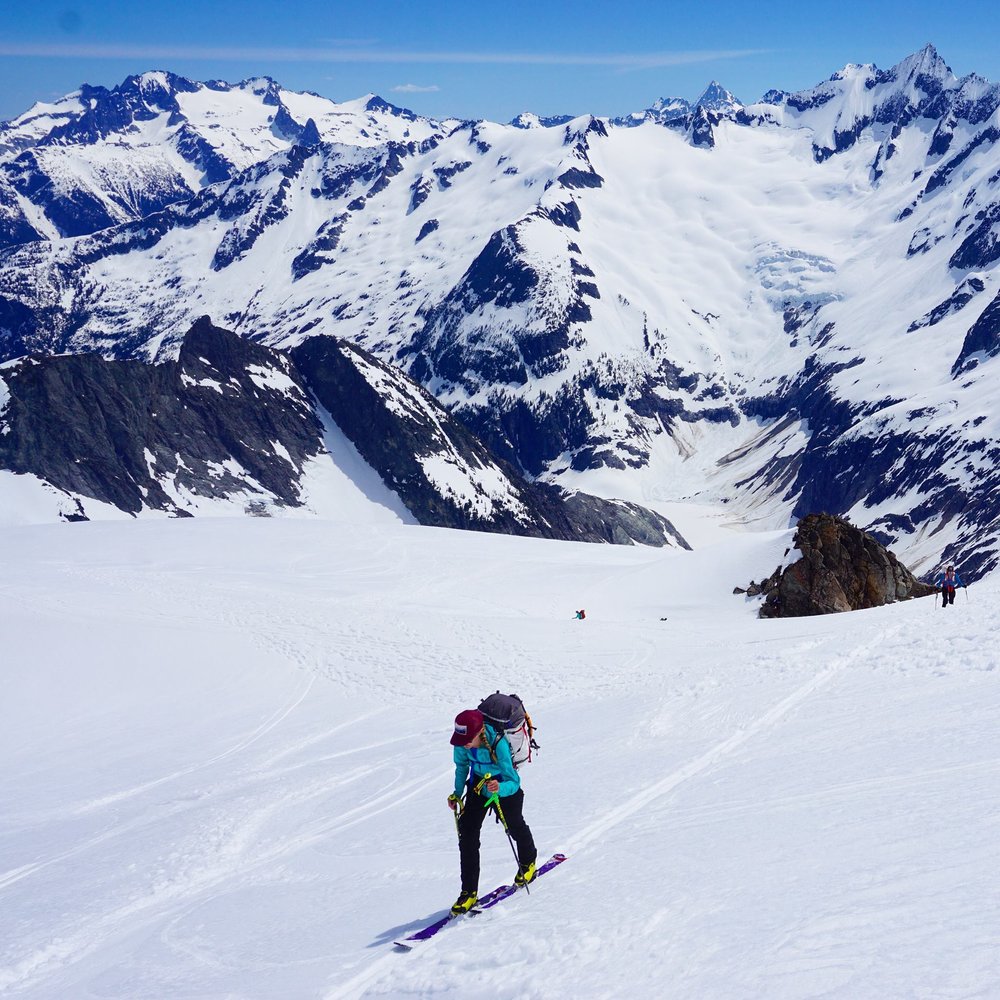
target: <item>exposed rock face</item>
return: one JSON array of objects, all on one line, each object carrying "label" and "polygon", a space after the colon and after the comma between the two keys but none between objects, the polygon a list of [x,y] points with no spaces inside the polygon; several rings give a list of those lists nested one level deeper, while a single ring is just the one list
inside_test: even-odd
[{"label": "exposed rock face", "polygon": [[185,516],[191,499],[256,494],[289,505],[299,504],[299,477],[305,461],[321,451],[322,432],[307,391],[286,357],[215,327],[206,317],[195,323],[185,338],[177,361],[154,365],[133,361],[107,361],[95,355],[30,358],[3,372],[10,398],[0,421],[0,468],[41,478],[63,493],[96,499],[133,514],[147,508]]},{"label": "exposed rock face", "polygon": [[579,492],[565,497],[566,509],[582,540],[607,542],[615,544],[631,544],[636,543],[657,546],[673,543],[684,549],[691,549],[687,542],[667,519],[637,504],[619,500],[607,500],[585,493]]},{"label": "exposed rock face", "polygon": [[853,526],[844,519],[826,514],[812,514],[799,521],[793,543],[801,554],[801,558],[762,583],[761,590],[767,595],[759,616],[766,618],[807,616],[868,608],[935,593],[934,588],[917,580],[894,556],[871,535]]},{"label": "exposed rock face", "polygon": [[292,356],[318,399],[361,454],[422,524],[446,527],[473,528],[561,537],[566,523],[553,524],[545,510],[532,503],[519,476],[506,474],[482,443],[438,405],[432,396],[400,372],[349,342],[321,335],[294,349]]}]

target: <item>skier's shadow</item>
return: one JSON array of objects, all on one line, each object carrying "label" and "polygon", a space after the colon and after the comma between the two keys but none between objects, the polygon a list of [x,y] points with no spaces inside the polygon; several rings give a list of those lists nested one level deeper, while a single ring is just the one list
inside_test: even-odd
[{"label": "skier's shadow", "polygon": [[381,932],[368,947],[373,948],[383,947],[393,941],[423,928],[448,914],[448,910],[439,910],[421,919],[417,919]]}]

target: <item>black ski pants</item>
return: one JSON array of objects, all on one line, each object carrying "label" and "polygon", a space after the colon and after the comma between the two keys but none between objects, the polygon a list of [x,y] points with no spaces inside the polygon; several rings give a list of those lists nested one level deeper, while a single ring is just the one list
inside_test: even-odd
[{"label": "black ski pants", "polygon": [[[470,787],[467,791],[465,807],[458,821],[461,871],[461,890],[467,892],[478,892],[480,872],[480,835],[483,822],[487,814],[485,798]],[[520,788],[514,795],[499,798],[499,802],[510,834],[516,845],[519,865],[525,867],[536,860],[537,852],[530,829],[522,816],[524,795]]]},{"label": "black ski pants", "polygon": [[950,604],[954,604],[956,591],[955,587],[943,586],[942,589],[942,599],[943,601],[942,608]]}]

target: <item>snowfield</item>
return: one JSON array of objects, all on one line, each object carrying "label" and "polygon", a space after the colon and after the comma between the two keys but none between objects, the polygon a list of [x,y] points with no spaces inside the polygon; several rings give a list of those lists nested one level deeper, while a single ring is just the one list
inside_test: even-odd
[{"label": "snowfield", "polygon": [[[791,621],[757,621],[754,603],[731,591],[769,573],[783,557],[792,533],[738,533],[688,507],[672,515],[696,551],[577,544],[423,528],[393,520],[205,519],[28,526],[0,529],[4,699],[0,712],[0,996],[48,998],[663,997],[706,998],[953,998],[1000,996],[1000,855],[996,581],[977,584],[944,611],[931,598],[870,611]],[[441,915],[459,891],[455,828],[445,802],[453,780],[449,739],[453,715],[497,688],[520,693],[539,727],[540,755],[524,770],[525,812],[543,857],[565,851],[568,863],[483,916],[455,924],[411,954],[394,951],[390,942]],[[500,829],[484,825],[482,892],[513,877],[513,858]]]}]

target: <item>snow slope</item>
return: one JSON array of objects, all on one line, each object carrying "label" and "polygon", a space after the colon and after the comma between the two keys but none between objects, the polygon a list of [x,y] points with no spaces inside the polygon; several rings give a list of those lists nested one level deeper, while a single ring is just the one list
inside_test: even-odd
[{"label": "snow slope", "polygon": [[[848,615],[763,623],[732,587],[765,574],[783,557],[790,533],[738,534],[708,523],[701,537],[721,539],[694,552],[555,542],[406,526],[355,504],[354,520],[204,519],[25,527],[1,531],[0,632],[4,638],[0,753],[0,995],[14,997],[470,997],[882,998],[995,996],[1000,976],[1000,917],[996,908],[999,774],[996,579],[975,586],[945,612],[930,599]],[[540,756],[525,772],[526,813],[541,852],[566,851],[570,860],[534,888],[408,955],[393,952],[390,942],[442,913],[459,889],[454,826],[444,803],[453,778],[448,742],[453,714],[496,688],[520,692],[539,726]],[[484,827],[483,890],[513,876],[509,846],[495,826]]]}]

